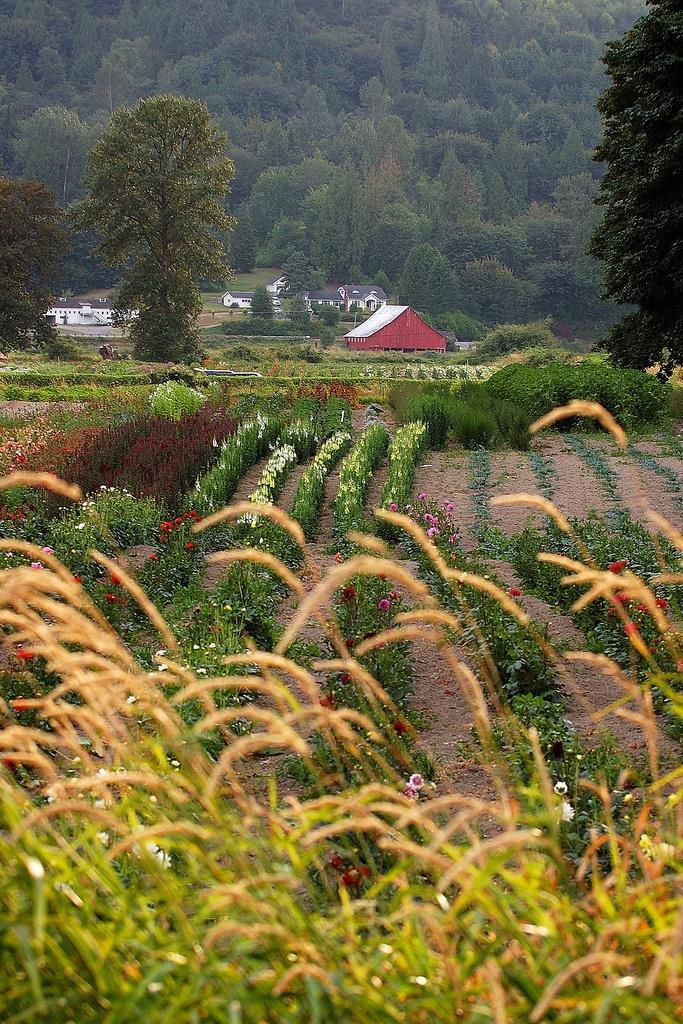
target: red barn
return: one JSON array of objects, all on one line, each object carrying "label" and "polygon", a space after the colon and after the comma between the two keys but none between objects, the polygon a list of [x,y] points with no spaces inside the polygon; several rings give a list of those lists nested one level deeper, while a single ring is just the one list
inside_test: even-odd
[{"label": "red barn", "polygon": [[405,306],[385,305],[346,335],[347,347],[363,351],[380,350],[393,350],[407,352],[432,351],[446,352],[446,340],[444,336],[425,322],[412,308]]}]

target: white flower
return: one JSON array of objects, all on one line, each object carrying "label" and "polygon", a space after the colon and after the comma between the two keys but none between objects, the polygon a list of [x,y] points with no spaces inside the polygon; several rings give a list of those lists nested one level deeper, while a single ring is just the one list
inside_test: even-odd
[{"label": "white flower", "polygon": [[105,831],[97,833],[97,839],[106,847],[110,844],[110,835]]},{"label": "white flower", "polygon": [[126,700],[127,704],[131,705],[136,703],[138,698],[134,695],[129,695]]},{"label": "white flower", "polygon": [[165,852],[154,842],[147,842],[146,847],[147,851],[155,857],[165,868],[169,868],[171,865],[171,856]]},{"label": "white flower", "polygon": [[75,528],[76,529],[80,531],[86,528],[86,524],[83,522],[76,525]]},{"label": "white flower", "polygon": [[567,801],[563,801],[561,809],[562,811],[562,822],[570,822],[574,819],[575,815],[575,811],[572,805]]},{"label": "white flower", "polygon": [[555,794],[562,796],[566,795],[568,789],[567,784],[563,781],[559,781],[554,785],[554,790]]}]

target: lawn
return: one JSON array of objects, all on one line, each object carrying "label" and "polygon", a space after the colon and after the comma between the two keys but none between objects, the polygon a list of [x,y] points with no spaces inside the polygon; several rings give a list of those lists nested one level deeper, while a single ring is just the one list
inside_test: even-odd
[{"label": "lawn", "polygon": [[[381,362],[367,379],[356,380],[339,352],[337,377],[210,385],[150,381],[150,368],[126,367],[128,386],[104,366],[98,394],[91,380],[40,386],[84,388],[79,404],[47,403],[0,422],[2,471],[58,475],[82,491],[55,493],[54,477],[20,476],[3,492],[0,696],[0,895],[8,976],[5,1018],[79,1019],[80,1006],[98,1007],[94,1020],[149,1020],[200,1021],[498,1022],[617,1020],[673,1023],[681,858],[679,809],[683,666],[679,570],[683,513],[683,446],[665,410],[665,386],[588,366],[593,394],[618,410],[632,437],[595,406],[529,434],[532,402],[541,403],[546,379],[510,374],[474,383],[389,380],[405,364]],[[551,379],[573,399],[584,378],[568,372]]]}]

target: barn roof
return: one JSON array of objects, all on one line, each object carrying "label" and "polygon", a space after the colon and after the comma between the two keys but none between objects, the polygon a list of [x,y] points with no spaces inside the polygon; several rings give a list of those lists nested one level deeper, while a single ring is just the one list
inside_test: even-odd
[{"label": "barn roof", "polygon": [[245,291],[229,290],[224,294],[224,298],[227,296],[231,296],[235,298],[253,298],[255,292],[251,291]]},{"label": "barn roof", "polygon": [[393,322],[397,319],[410,308],[410,306],[386,305],[377,310],[373,315],[346,335],[348,339],[370,337],[374,335],[379,331]]}]

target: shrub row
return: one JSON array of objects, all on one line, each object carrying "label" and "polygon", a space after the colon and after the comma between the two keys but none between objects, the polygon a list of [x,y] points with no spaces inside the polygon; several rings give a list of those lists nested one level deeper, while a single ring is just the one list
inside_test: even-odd
[{"label": "shrub row", "polygon": [[454,389],[435,388],[429,387],[420,391],[408,400],[403,418],[408,422],[422,422],[426,425],[429,448],[444,448],[449,434],[465,448],[504,446],[525,450],[529,445],[528,429],[531,419],[525,410],[516,404],[499,398],[487,391],[483,385],[470,382]]},{"label": "shrub row", "polygon": [[289,322],[253,317],[233,320],[225,322],[221,328],[222,334],[232,337],[301,337],[301,330]]},{"label": "shrub row", "polygon": [[489,379],[485,386],[493,396],[513,402],[522,407],[533,419],[575,399],[591,400],[599,403],[607,409],[625,426],[658,422],[666,412],[669,386],[652,376],[636,370],[616,370],[603,363],[588,360],[577,367],[562,364],[545,367],[514,365],[501,369]]}]

